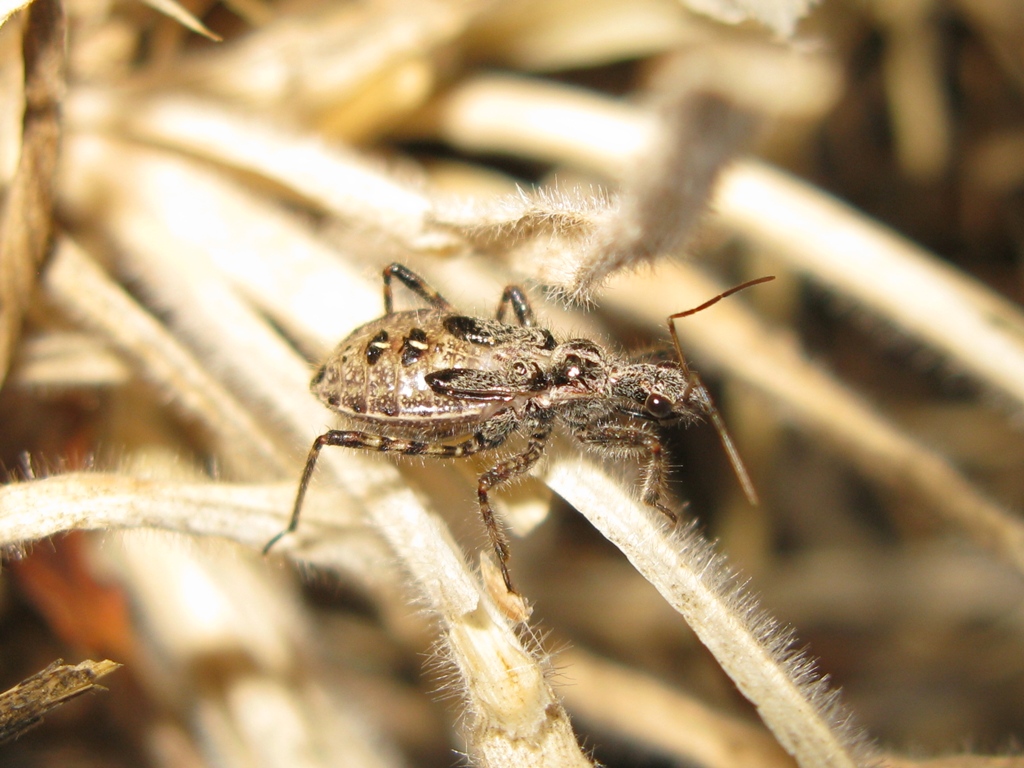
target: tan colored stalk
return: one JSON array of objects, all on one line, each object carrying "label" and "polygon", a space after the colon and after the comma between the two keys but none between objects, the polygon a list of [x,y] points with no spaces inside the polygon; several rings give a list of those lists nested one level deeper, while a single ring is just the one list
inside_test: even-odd
[{"label": "tan colored stalk", "polygon": [[634,566],[682,616],[740,690],[754,704],[767,727],[801,766],[824,768],[862,768],[877,762],[857,733],[851,731],[849,714],[841,707],[835,694],[816,673],[812,662],[792,648],[792,634],[759,609],[755,600],[743,590],[721,556],[692,528],[667,530],[662,515],[638,504],[619,485],[593,464],[581,458],[556,459],[544,475],[551,488],[581,511],[602,534],[620,548]]},{"label": "tan colored stalk", "polygon": [[43,285],[50,299],[73,319],[101,334],[134,363],[138,370],[179,407],[184,416],[202,425],[214,439],[217,456],[239,477],[274,475],[283,478],[291,468],[286,453],[277,446],[259,423],[168,333],[167,329],[137,304],[72,241],[63,238],[45,273]]},{"label": "tan colored stalk", "polygon": [[58,0],[37,0],[26,10],[22,39],[24,79],[24,99],[20,156],[14,178],[6,192],[0,211],[0,384],[6,375],[20,335],[23,314],[31,298],[37,272],[51,244],[54,191],[61,128],[60,107],[65,85],[65,21],[62,3]]}]

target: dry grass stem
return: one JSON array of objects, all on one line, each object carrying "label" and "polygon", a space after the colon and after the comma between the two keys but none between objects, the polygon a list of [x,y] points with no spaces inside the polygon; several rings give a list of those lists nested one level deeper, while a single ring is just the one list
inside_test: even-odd
[{"label": "dry grass stem", "polygon": [[950,106],[940,75],[939,59],[941,52],[938,31],[926,16],[930,11],[927,3],[909,4],[903,6],[910,11],[888,13],[880,5],[880,20],[887,32],[885,74],[890,104],[899,105],[892,117],[898,158],[905,171],[913,178],[936,178],[947,169],[952,145]]},{"label": "dry grass stem", "polygon": [[788,35],[792,33],[796,24],[807,12],[815,0],[768,0],[764,2],[755,2],[751,0],[682,0],[683,4],[692,10],[722,21],[735,24],[751,19],[756,20],[770,27],[779,35]]},{"label": "dry grass stem", "polygon": [[81,325],[103,335],[111,345],[133,362],[137,370],[180,408],[183,416],[200,424],[207,430],[221,460],[238,477],[261,475],[286,476],[290,467],[286,454],[270,438],[259,423],[168,333],[166,328],[141,308],[72,241],[65,239],[58,244],[54,258],[45,273],[44,288],[55,305]]},{"label": "dry grass stem", "polygon": [[0,4],[0,26],[9,19],[11,15],[25,7],[29,3],[25,0],[4,0],[4,2]]},{"label": "dry grass stem", "polygon": [[11,741],[41,722],[44,715],[70,699],[94,690],[104,690],[95,681],[115,670],[122,665],[106,660],[99,662],[85,661],[75,665],[65,665],[61,660],[57,660],[36,674],[0,695],[0,743]]},{"label": "dry grass stem", "polygon": [[145,0],[146,4],[158,11],[173,19],[184,27],[215,41],[219,42],[223,39],[211,31],[183,6],[173,0]]},{"label": "dry grass stem", "polygon": [[220,164],[259,176],[284,188],[322,210],[332,212],[347,223],[370,228],[409,250],[446,252],[458,249],[459,243],[446,233],[432,231],[429,226],[430,200],[420,192],[402,184],[377,169],[369,162],[343,149],[276,126],[257,123],[243,115],[226,111],[206,101],[169,99],[140,104],[136,101],[89,98],[70,104],[71,119],[85,130],[100,130],[213,160]]},{"label": "dry grass stem", "polygon": [[[535,79],[492,75],[471,79],[444,93],[408,129],[418,135],[431,135],[470,152],[499,152],[578,167],[614,178],[626,176],[638,158],[657,136],[658,124],[654,115],[618,101],[578,88],[572,88]],[[588,126],[587,132],[581,135],[577,128],[585,122]]]},{"label": "dry grass stem", "polygon": [[574,0],[558,3],[531,0],[527,2],[499,4],[478,23],[471,42],[470,53],[513,69],[529,71],[549,71],[601,65],[630,58],[654,55],[678,48],[701,37],[700,19],[679,12],[672,4],[654,0],[644,0],[625,5],[615,0]]},{"label": "dry grass stem", "polygon": [[61,125],[59,117],[60,103],[64,93],[65,25],[63,8],[59,0],[43,0],[33,3],[26,13],[22,39],[24,67],[24,111],[22,121],[21,151],[16,173],[7,191],[0,214],[0,382],[6,374],[20,333],[23,314],[29,302],[37,270],[48,250],[51,238],[55,174]]},{"label": "dry grass stem", "polygon": [[779,171],[755,162],[744,162],[725,175],[715,206],[724,224],[779,255],[788,264],[864,306],[905,333],[913,335],[948,357],[951,366],[975,377],[999,395],[1010,397],[1015,410],[1024,407],[1024,317],[1019,308],[966,276],[942,264],[934,255],[817,190]]},{"label": "dry grass stem", "polygon": [[638,505],[598,468],[580,459],[566,459],[554,462],[545,477],[552,489],[580,510],[603,535],[621,549],[635,567],[682,616],[740,690],[754,704],[765,723],[785,749],[803,766],[865,766],[873,764],[870,750],[857,733],[851,731],[850,714],[842,709],[835,695],[815,673],[812,663],[790,646],[790,634],[760,610],[751,596],[745,593],[723,560],[695,530],[670,531],[649,511]]},{"label": "dry grass stem", "polygon": [[280,120],[283,108],[292,121],[315,124],[320,131],[354,140],[379,130],[428,99],[442,71],[445,49],[486,4],[478,2],[440,2],[429,0],[417,3],[381,3],[370,6],[310,6],[279,17],[232,44],[190,59],[179,71],[162,76],[171,79],[171,85],[183,85],[197,93],[244,105],[247,111],[259,111]]},{"label": "dry grass stem", "polygon": [[[268,532],[276,531],[280,521],[280,510],[286,506],[292,489],[283,484],[271,486],[212,483],[188,484],[98,473],[58,475],[50,478],[4,487],[0,503],[3,546],[9,547],[72,530],[97,530],[146,527],[227,538],[251,546],[264,542]],[[311,514],[314,527],[320,515]],[[345,523],[335,520],[335,529]]]},{"label": "dry grass stem", "polygon": [[[134,528],[151,528],[230,540],[256,550],[281,528],[282,516],[294,495],[293,483],[267,484],[192,483],[97,473],[65,474],[5,488],[0,498],[0,541],[9,548],[71,530],[108,530]],[[387,550],[361,517],[346,511],[344,494],[334,493],[311,499],[303,530],[314,543],[301,549],[303,562],[325,569],[340,569],[361,576],[364,584],[374,591],[384,588],[394,591],[397,578]]]},{"label": "dry grass stem", "polygon": [[41,388],[77,390],[83,388],[123,386],[131,380],[132,371],[122,358],[97,337],[86,333],[68,331],[44,334],[23,339],[9,379],[10,385],[28,389]]},{"label": "dry grass stem", "polygon": [[[321,656],[288,585],[267,578],[261,559],[241,553],[227,545],[206,544],[201,550],[180,539],[138,531],[120,536],[122,546],[103,548],[105,566],[131,587],[131,601],[156,639],[134,663],[146,669],[157,694],[173,688],[166,680],[183,679],[198,692],[188,714],[217,754],[227,755],[232,763],[277,766],[332,764],[386,768],[400,764],[395,753],[353,707],[345,706],[346,690],[337,690],[328,695],[319,682]],[[205,671],[219,657],[235,658],[237,662],[214,680]],[[165,573],[181,574],[169,585]]]},{"label": "dry grass stem", "polygon": [[753,727],[749,723],[712,710],[704,703],[653,678],[576,649],[560,654],[559,659],[568,681],[560,690],[568,706],[583,720],[634,739],[657,745],[659,750],[679,761],[686,761],[711,768],[793,768],[795,762],[766,731]]}]

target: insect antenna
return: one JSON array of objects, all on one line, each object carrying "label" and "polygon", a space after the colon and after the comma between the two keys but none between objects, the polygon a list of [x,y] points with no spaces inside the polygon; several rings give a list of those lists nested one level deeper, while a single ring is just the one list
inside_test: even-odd
[{"label": "insect antenna", "polygon": [[751,478],[726,426],[706,387],[695,373],[689,372],[691,383],[699,394],[703,408],[719,436],[721,442],[740,485],[749,503],[753,506],[759,506],[759,498]]},{"label": "insect antenna", "polygon": [[718,434],[733,470],[748,501],[753,506],[759,505],[759,499],[751,478],[726,426],[706,387],[697,375],[688,368],[687,364],[674,329],[674,320],[690,316],[710,307],[722,299],[752,286],[774,280],[775,276],[766,276],[742,283],[722,293],[694,308],[670,315],[667,319],[668,328],[681,366],[687,374],[704,410]]},{"label": "insect antenna", "polygon": [[[693,315],[714,305],[719,301],[740,291],[758,284],[766,283],[775,279],[775,275],[770,275],[750,280],[729,289],[698,306],[669,316],[670,331],[672,331],[671,321]],[[675,348],[679,351],[678,341]],[[682,359],[681,352],[679,357]]]}]

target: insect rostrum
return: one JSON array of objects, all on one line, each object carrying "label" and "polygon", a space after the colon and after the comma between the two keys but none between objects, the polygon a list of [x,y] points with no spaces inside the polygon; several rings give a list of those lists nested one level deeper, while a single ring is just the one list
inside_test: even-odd
[{"label": "insect rostrum", "polygon": [[[706,389],[683,362],[637,362],[616,355],[590,340],[572,339],[558,343],[548,330],[535,327],[532,310],[524,293],[514,285],[505,289],[494,320],[464,316],[417,275],[398,263],[383,270],[385,315],[357,329],[337,347],[312,379],[311,391],[358,429],[330,430],[315,439],[308,456],[288,527],[268,542],[264,552],[297,526],[303,500],[321,450],[330,445],[410,455],[456,458],[496,449],[516,432],[527,435],[526,448],[496,463],[478,478],[478,498],[481,514],[508,590],[514,592],[507,565],[509,555],[507,539],[490,506],[489,491],[528,470],[539,460],[556,421],[579,441],[616,455],[635,454],[646,460],[642,499],[675,521],[676,517],[668,505],[665,460],[659,427],[708,415],[714,422],[746,487],[750,485]],[[391,282],[397,279],[426,303],[426,309],[395,312]],[[515,321],[505,321],[510,309]]]}]

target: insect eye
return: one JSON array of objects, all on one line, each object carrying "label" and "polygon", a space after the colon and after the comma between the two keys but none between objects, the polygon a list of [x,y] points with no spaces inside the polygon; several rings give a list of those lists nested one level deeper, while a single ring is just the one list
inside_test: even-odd
[{"label": "insect eye", "polygon": [[662,395],[656,393],[652,393],[647,396],[645,403],[645,408],[650,415],[657,419],[663,419],[672,415],[673,407],[673,402]]}]

